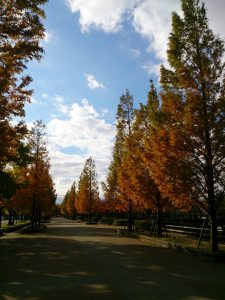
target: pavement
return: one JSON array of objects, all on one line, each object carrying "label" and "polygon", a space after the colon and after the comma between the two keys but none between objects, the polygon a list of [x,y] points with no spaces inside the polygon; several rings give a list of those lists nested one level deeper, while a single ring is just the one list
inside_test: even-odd
[{"label": "pavement", "polygon": [[16,232],[10,233],[0,238],[0,300],[15,300],[20,299],[43,300],[41,299],[55,300],[59,299],[66,300],[74,299],[79,300],[94,299],[126,300],[130,299],[143,300],[225,300],[225,265],[206,262],[160,247],[153,243],[119,235],[115,232],[118,227],[106,225],[88,225],[62,219],[55,219],[48,226],[47,231],[41,234],[23,234]]}]

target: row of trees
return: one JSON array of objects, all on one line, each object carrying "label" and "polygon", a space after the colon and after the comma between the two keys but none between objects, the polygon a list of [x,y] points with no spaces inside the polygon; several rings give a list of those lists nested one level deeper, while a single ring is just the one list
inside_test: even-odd
[{"label": "row of trees", "polygon": [[56,195],[53,181],[50,172],[50,166],[47,148],[46,145],[45,126],[42,121],[36,121],[31,130],[26,136],[26,144],[28,149],[26,162],[21,166],[9,164],[7,169],[2,174],[0,191],[1,189],[1,206],[8,210],[9,218],[9,224],[12,225],[14,221],[14,215],[16,214],[22,216],[29,216],[32,221],[32,229],[40,223],[43,219],[50,215],[52,210],[55,206]]},{"label": "row of trees", "polygon": [[64,216],[68,216],[74,219],[78,213],[83,216],[89,216],[89,223],[93,222],[92,221],[92,213],[100,210],[100,201],[98,189],[98,184],[97,179],[96,168],[94,160],[90,156],[90,158],[86,160],[84,167],[80,175],[80,176],[77,188],[75,181],[73,183],[70,188],[67,192],[61,205],[61,212]]},{"label": "row of trees", "polygon": [[128,229],[131,230],[132,216],[132,211],[148,209],[155,211],[157,215],[158,229],[158,235],[161,236],[161,212],[171,206],[187,211],[197,204],[209,217],[211,225],[211,251],[218,251],[217,229],[219,212],[224,205],[225,176],[225,84],[223,54],[224,56],[224,42],[212,32],[208,25],[205,6],[198,0],[181,0],[183,17],[175,13],[172,14],[172,31],[169,37],[167,55],[170,68],[161,65],[160,76],[160,85],[159,94],[151,81],[146,105],[141,103],[139,109],[133,110],[133,96],[127,91],[121,96],[117,114],[117,130],[112,161],[109,168],[106,182],[104,186],[104,198],[109,210],[123,210],[128,212]]},{"label": "row of trees", "polygon": [[13,210],[19,212],[32,212],[32,222],[33,226],[41,216],[41,211],[47,213],[54,202],[56,198],[52,180],[49,171],[49,162],[46,147],[43,143],[43,132],[44,126],[41,121],[36,122],[31,132],[28,129],[24,121],[25,112],[24,109],[25,103],[30,101],[33,91],[28,87],[32,79],[30,75],[25,74],[28,62],[34,60],[40,61],[44,51],[40,44],[40,40],[44,38],[44,27],[41,20],[45,17],[44,10],[40,7],[48,1],[46,0],[32,0],[28,1],[8,0],[0,0],[0,141],[0,189],[1,207],[6,206],[11,216]]}]

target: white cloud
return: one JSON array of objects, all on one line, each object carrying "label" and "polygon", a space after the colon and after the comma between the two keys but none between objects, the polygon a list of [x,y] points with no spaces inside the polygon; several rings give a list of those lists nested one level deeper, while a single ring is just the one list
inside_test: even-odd
[{"label": "white cloud", "polygon": [[[88,1],[78,0],[66,0],[70,8],[73,13],[80,13],[80,17],[79,20],[82,32],[89,31],[93,28],[107,32],[116,32],[123,28],[124,21],[130,21],[137,33],[138,33],[149,41],[148,51],[153,52],[157,58],[164,62],[166,59],[166,52],[169,33],[171,30],[171,11],[181,12],[181,5],[180,0],[162,0],[158,1],[154,0],[95,0]],[[212,0],[205,0],[206,6],[211,27],[214,29],[215,33],[220,33],[222,38],[225,38],[224,16],[225,4],[225,0],[210,1]]]},{"label": "white cloud", "polygon": [[148,51],[154,52],[157,58],[164,60],[166,56],[166,52],[168,36],[171,29],[171,11],[179,11],[179,1],[175,0],[170,1],[166,0],[154,1],[156,0],[145,0],[140,3],[133,11],[133,25],[136,31],[144,37],[149,40],[149,46]]},{"label": "white cloud", "polygon": [[43,39],[46,43],[50,43],[53,37],[54,36],[50,33],[46,31],[45,30],[44,39]]},{"label": "white cloud", "polygon": [[134,59],[139,57],[141,54],[140,50],[136,49],[131,49],[130,48],[129,53],[132,59],[133,57]]},{"label": "white cloud", "polygon": [[101,115],[104,116],[107,114],[108,114],[108,109],[107,108],[103,108],[101,111]]},{"label": "white cloud", "polygon": [[150,61],[148,62],[141,67],[150,75],[154,75],[159,76],[160,72],[160,64],[154,64]]},{"label": "white cloud", "polygon": [[91,89],[104,89],[105,87],[102,82],[98,82],[94,76],[95,75],[89,74],[84,74],[85,77],[87,81],[88,87]]},{"label": "white cloud", "polygon": [[[83,99],[82,104],[74,103],[68,110],[66,119],[53,118],[47,125],[49,148],[49,152],[51,159],[51,174],[52,172],[54,182],[56,183],[57,193],[61,195],[65,193],[72,183],[74,179],[77,181],[86,159],[91,156],[95,159],[97,172],[100,178],[103,178],[111,158],[111,153],[115,131],[115,127],[111,124],[106,122],[95,109],[93,106],[88,103],[87,99]],[[59,96],[58,101],[63,101]]]},{"label": "white cloud", "polygon": [[54,98],[56,102],[61,104],[64,103],[64,98],[62,96],[56,95],[55,94]]},{"label": "white cloud", "polygon": [[82,32],[89,31],[93,28],[107,32],[118,32],[123,26],[123,22],[129,20],[131,21],[133,26],[138,33],[149,40],[149,50],[154,51],[160,59],[165,58],[166,43],[170,29],[171,17],[171,11],[179,9],[180,3],[178,0],[171,0],[173,1],[163,0],[158,1],[152,0],[94,0],[90,1],[74,0],[67,0],[70,8],[73,13],[80,12],[80,18],[79,20]]},{"label": "white cloud", "polygon": [[30,100],[31,103],[37,103],[38,102],[35,98],[31,97]]},{"label": "white cloud", "polygon": [[66,114],[68,111],[68,106],[64,104],[64,98],[58,95],[55,95],[53,99],[54,99],[55,103],[55,105],[58,111],[64,114]]},{"label": "white cloud", "polygon": [[79,22],[81,27],[82,32],[88,31],[92,28],[98,29],[102,30],[106,32],[116,32],[120,30],[123,22],[126,16],[126,15],[133,6],[141,0],[93,0],[89,1],[77,0],[66,0],[70,8],[73,13],[79,12],[80,14]]},{"label": "white cloud", "polygon": [[78,183],[78,179],[81,172],[85,160],[84,159],[81,155],[71,154],[65,154],[56,149],[51,149],[51,146],[49,151],[51,158],[51,173],[56,187],[58,198],[62,198],[62,197],[70,187],[73,181],[76,180]]},{"label": "white cloud", "polygon": [[205,0],[206,7],[207,9],[207,13],[209,20],[210,27],[213,29],[214,33],[219,34],[224,40],[225,36],[224,15],[225,7],[225,1],[223,0],[219,0],[213,1],[209,0]]},{"label": "white cloud", "polygon": [[40,96],[43,98],[47,99],[48,97],[49,96],[45,93],[44,93]]}]

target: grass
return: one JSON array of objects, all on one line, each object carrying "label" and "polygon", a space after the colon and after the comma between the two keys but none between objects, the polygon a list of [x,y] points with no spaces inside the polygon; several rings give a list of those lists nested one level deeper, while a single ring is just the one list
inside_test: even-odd
[{"label": "grass", "polygon": [[0,231],[4,233],[11,232],[15,231],[16,230],[21,228],[30,224],[30,222],[26,221],[22,221],[24,222],[19,222],[13,225],[7,225],[5,224],[1,226]]}]

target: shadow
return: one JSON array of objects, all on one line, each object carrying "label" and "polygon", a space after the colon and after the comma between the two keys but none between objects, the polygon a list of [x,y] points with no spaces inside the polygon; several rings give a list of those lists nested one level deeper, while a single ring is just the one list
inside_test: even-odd
[{"label": "shadow", "polygon": [[16,238],[0,239],[0,300],[17,299],[80,299],[110,299],[115,300],[138,299],[188,300],[205,299],[220,300],[225,299],[225,290],[224,281],[225,269],[223,265],[206,263],[168,250],[144,244],[137,240],[118,236],[113,232],[113,228],[107,228],[95,226],[91,228],[81,224],[70,227],[71,223],[63,222],[61,227],[59,223],[53,223],[45,234],[32,236],[22,235]]},{"label": "shadow", "polygon": [[117,234],[117,230],[123,228],[123,226],[117,226],[100,224],[94,225],[89,225],[85,223],[79,223],[75,221],[71,221],[69,220],[63,219],[59,225],[59,221],[51,222],[51,225],[47,228],[46,235],[50,234],[51,236],[66,238],[73,238],[82,237],[85,241],[89,236],[89,239],[94,241],[101,240],[105,238],[109,238],[108,239],[112,238],[117,239],[122,241],[125,238],[119,234]]}]

